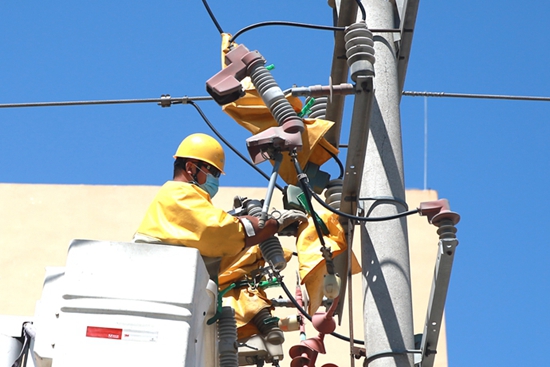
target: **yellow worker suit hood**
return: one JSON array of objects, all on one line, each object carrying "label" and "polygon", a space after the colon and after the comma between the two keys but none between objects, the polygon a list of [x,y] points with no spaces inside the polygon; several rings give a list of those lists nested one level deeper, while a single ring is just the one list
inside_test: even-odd
[{"label": "yellow worker suit hood", "polygon": [[[248,130],[254,135],[278,124],[256,89],[248,76],[240,82],[246,94],[236,101],[223,106],[222,110],[243,127]],[[337,155],[338,149],[333,146],[322,136],[335,124],[331,121],[320,119],[313,119],[303,118],[305,128],[302,137],[303,146],[297,157],[302,169],[310,162],[320,166],[332,157],[331,153]],[[283,159],[279,171],[280,177],[288,184],[297,185],[296,170],[287,152],[283,152]],[[230,35],[222,34],[222,67],[225,67],[225,56],[229,51],[230,46],[229,41]],[[298,98],[287,94],[286,98],[294,110],[298,113],[302,110],[302,101]]]},{"label": "yellow worker suit hood", "polygon": [[[308,223],[300,226],[296,244],[298,256],[299,268],[301,283],[305,285],[309,299],[308,310],[308,314],[314,314],[322,303],[323,295],[323,286],[324,276],[327,274],[326,263],[320,250],[322,246],[312,218],[309,218]],[[318,211],[317,213],[325,224],[329,231],[328,235],[323,237],[325,246],[330,248],[334,258],[348,248],[347,245],[344,231],[339,222],[338,215],[327,211]],[[361,268],[354,254],[352,252],[351,272],[354,274],[361,272]],[[345,276],[345,274],[340,274],[340,276]]]}]

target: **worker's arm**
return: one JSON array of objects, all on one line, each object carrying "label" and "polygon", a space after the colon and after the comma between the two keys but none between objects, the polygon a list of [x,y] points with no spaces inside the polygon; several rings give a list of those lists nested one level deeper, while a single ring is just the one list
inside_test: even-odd
[{"label": "worker's arm", "polygon": [[260,243],[275,235],[278,232],[279,224],[276,220],[271,218],[266,221],[264,227],[262,228],[259,227],[259,218],[247,215],[238,217],[238,218],[244,226],[246,235],[245,240],[245,247],[249,247]]}]

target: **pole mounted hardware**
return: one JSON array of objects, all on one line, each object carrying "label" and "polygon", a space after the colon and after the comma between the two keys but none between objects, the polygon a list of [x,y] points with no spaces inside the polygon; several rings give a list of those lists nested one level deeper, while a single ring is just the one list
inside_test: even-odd
[{"label": "pole mounted hardware", "polygon": [[302,150],[301,134],[305,128],[303,122],[286,99],[284,94],[265,65],[265,60],[258,51],[249,51],[244,45],[240,45],[226,54],[226,61],[227,67],[216,74],[205,83],[207,91],[219,105],[234,102],[245,94],[240,81],[248,75],[265,104],[269,109],[279,126],[269,128],[251,137],[246,140],[247,148],[255,165],[271,158],[269,151],[280,151]]},{"label": "pole mounted hardware", "polygon": [[[316,337],[309,338],[290,348],[289,354],[292,359],[290,363],[290,367],[315,367],[316,360],[319,353],[326,354],[326,351],[324,343],[324,336],[327,334],[331,334],[336,329],[336,323],[333,317],[338,301],[337,297],[327,312],[320,312],[312,316],[312,323],[314,327],[319,333]],[[321,367],[339,367],[332,363],[326,363]]]},{"label": "pole mounted hardware", "polygon": [[447,198],[434,201],[426,202],[420,204],[419,211],[420,215],[426,216],[430,223],[438,227],[437,233],[439,234],[439,249],[436,264],[425,324],[420,348],[422,352],[420,366],[423,367],[432,367],[434,364],[435,356],[437,352],[437,346],[443,315],[455,251],[458,244],[456,236],[457,230],[455,226],[460,220],[459,214],[451,211]]},{"label": "pole mounted hardware", "polygon": [[[341,192],[340,211],[350,214],[355,215],[357,211],[357,205],[367,149],[367,144],[370,126],[371,113],[374,97],[374,74],[375,52],[372,32],[368,29],[365,22],[357,22],[346,28],[344,37],[347,61],[352,79],[355,83],[354,87],[355,91],[352,118],[349,136],[349,143]],[[347,261],[347,249],[334,259],[338,274],[347,274],[349,265]],[[347,234],[348,220],[341,216],[340,223]],[[347,281],[343,278],[344,283],[341,289],[340,298],[344,300]],[[337,315],[342,316],[343,304],[335,311]]]}]

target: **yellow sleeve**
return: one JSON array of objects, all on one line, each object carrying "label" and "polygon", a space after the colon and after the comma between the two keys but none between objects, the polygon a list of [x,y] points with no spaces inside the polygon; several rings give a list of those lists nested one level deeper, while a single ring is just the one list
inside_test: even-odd
[{"label": "yellow sleeve", "polygon": [[208,194],[195,185],[182,182],[168,181],[159,191],[150,205],[142,222],[137,231],[139,233],[154,237],[165,243],[197,248],[202,255],[210,257],[220,257],[236,255],[245,247],[245,231],[239,220],[213,205]]}]

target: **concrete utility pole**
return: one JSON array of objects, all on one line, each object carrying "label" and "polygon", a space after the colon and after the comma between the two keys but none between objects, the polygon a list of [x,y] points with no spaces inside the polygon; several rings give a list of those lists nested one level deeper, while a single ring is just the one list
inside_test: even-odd
[{"label": "concrete utility pole", "polygon": [[[365,365],[386,367],[390,366],[409,367],[413,365],[413,356],[404,352],[414,348],[412,306],[409,257],[406,218],[380,222],[371,222],[361,225],[364,313],[364,325],[366,356]],[[374,33],[375,58],[374,97],[370,122],[370,128],[360,193],[360,198],[370,198],[364,201],[366,215],[376,217],[392,215],[406,210],[403,165],[399,102],[401,93],[398,75],[398,60],[393,33]],[[382,0],[362,0],[366,13],[366,24],[369,29],[392,29],[400,26],[393,2]]]}]

